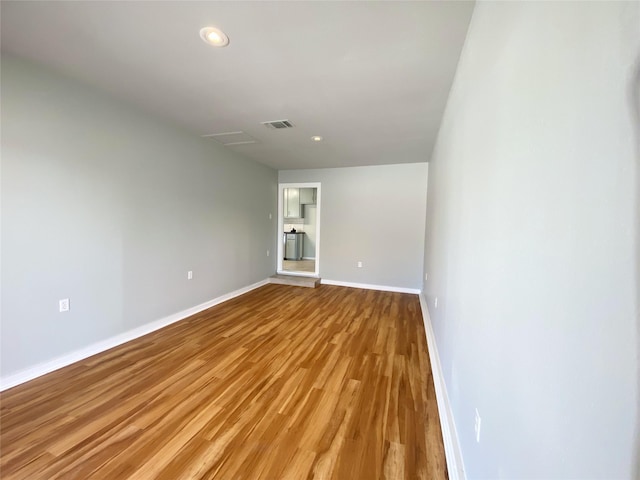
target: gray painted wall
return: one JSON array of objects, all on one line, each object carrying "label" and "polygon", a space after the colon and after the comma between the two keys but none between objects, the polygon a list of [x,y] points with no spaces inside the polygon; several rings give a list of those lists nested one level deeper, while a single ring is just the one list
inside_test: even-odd
[{"label": "gray painted wall", "polygon": [[317,209],[317,205],[304,205],[305,215],[303,225],[303,229],[305,233],[305,238],[303,248],[303,256],[309,258],[315,258],[316,242],[316,229]]},{"label": "gray painted wall", "polygon": [[[638,414],[638,236],[634,230],[638,217],[637,116],[633,122],[632,77],[640,46],[640,4],[605,2],[479,2],[476,7],[430,167],[425,262],[429,278],[425,290],[467,471],[468,478],[636,479],[639,447],[633,436]],[[482,417],[480,444],[474,437],[474,408]]]},{"label": "gray painted wall", "polygon": [[[221,146],[151,118],[103,94],[40,67],[2,57],[2,282],[1,373],[3,377],[264,279],[275,271],[275,256],[266,257],[266,249],[275,250],[277,171],[242,158]],[[58,314],[58,299],[69,297],[72,310]],[[194,271],[194,280],[186,281],[187,270]]]},{"label": "gray painted wall", "polygon": [[[308,182],[321,182],[320,276],[326,279],[349,282],[408,288],[420,288],[422,275],[426,191],[427,187],[427,163],[416,163],[399,165],[279,171],[279,183]],[[357,261],[363,261],[363,268],[357,268]]]}]

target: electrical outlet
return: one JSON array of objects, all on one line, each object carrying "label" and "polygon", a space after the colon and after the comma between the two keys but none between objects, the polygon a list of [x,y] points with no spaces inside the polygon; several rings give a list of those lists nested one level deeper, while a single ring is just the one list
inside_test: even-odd
[{"label": "electrical outlet", "polygon": [[428,273],[425,273],[425,281],[428,281]]},{"label": "electrical outlet", "polygon": [[192,271],[188,271],[187,274],[187,278],[188,280],[192,280],[193,278],[193,273]]},{"label": "electrical outlet", "polygon": [[272,217],[272,215],[270,212],[269,214],[269,218],[271,221]]},{"label": "electrical outlet", "polygon": [[59,300],[59,312],[66,312],[70,310],[70,301],[67,297],[66,299],[63,299]]},{"label": "electrical outlet", "polygon": [[480,440],[481,422],[481,418],[477,409],[476,407],[475,412],[475,424],[474,428],[476,437],[476,440],[479,444]]},{"label": "electrical outlet", "polygon": [[266,250],[266,256],[269,257],[270,255],[270,250]]},{"label": "electrical outlet", "polygon": [[363,263],[360,261],[357,262],[357,267],[360,268],[364,267],[363,266]]},{"label": "electrical outlet", "polygon": [[438,297],[435,297],[434,302],[434,306],[437,310],[438,306]]}]

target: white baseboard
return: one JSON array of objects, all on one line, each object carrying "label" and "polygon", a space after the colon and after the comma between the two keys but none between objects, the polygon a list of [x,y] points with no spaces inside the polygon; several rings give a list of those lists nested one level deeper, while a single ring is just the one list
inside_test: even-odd
[{"label": "white baseboard", "polygon": [[446,459],[448,472],[450,480],[466,480],[466,476],[462,454],[459,442],[452,410],[448,397],[440,360],[426,300],[422,291],[419,296],[423,317],[433,378],[442,433]]},{"label": "white baseboard", "polygon": [[321,282],[323,284],[341,286],[364,289],[384,291],[403,293],[420,294],[420,290],[416,289],[401,287],[385,286],[381,285],[365,284],[332,280],[326,279],[322,279]]},{"label": "white baseboard", "polygon": [[302,260],[315,260],[315,257],[304,257],[305,256],[301,257],[304,259]]},{"label": "white baseboard", "polygon": [[125,343],[145,335],[219,304],[267,284],[270,280],[266,279],[226,294],[193,307],[184,310],[112,337],[92,344],[83,348],[33,366],[0,379],[0,392],[5,390],[89,357]]}]

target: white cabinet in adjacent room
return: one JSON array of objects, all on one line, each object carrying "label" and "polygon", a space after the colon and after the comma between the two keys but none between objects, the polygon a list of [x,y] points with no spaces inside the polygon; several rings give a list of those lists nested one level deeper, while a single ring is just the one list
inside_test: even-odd
[{"label": "white cabinet in adjacent room", "polygon": [[300,195],[300,204],[305,205],[312,204],[316,204],[316,196],[317,188],[300,188],[299,197]]},{"label": "white cabinet in adjacent room", "polygon": [[284,191],[284,218],[301,218],[302,215],[300,197],[300,188],[285,188]]}]

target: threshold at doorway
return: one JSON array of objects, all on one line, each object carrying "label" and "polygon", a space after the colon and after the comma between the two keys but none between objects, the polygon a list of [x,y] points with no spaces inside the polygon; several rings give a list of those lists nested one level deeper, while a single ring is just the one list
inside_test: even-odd
[{"label": "threshold at doorway", "polygon": [[315,277],[299,276],[276,274],[270,277],[270,283],[304,287],[315,288],[320,284],[321,280],[322,279]]}]

